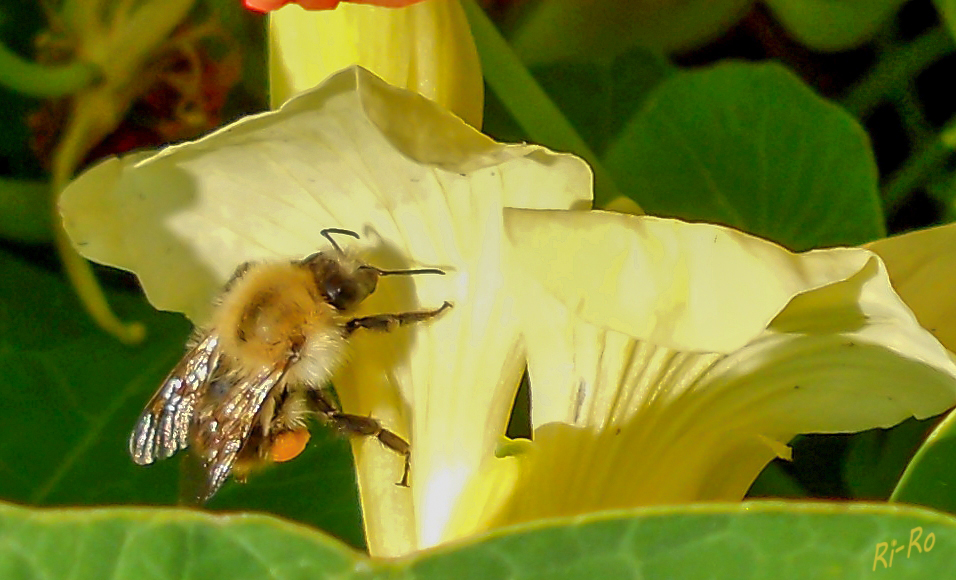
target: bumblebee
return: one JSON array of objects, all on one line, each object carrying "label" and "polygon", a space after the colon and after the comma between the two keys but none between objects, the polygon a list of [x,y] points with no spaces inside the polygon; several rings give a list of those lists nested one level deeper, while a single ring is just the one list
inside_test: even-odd
[{"label": "bumblebee", "polygon": [[349,337],[359,329],[382,331],[434,318],[453,306],[449,301],[432,310],[355,317],[352,312],[375,290],[380,277],[396,275],[445,274],[440,269],[384,270],[368,264],[342,251],[331,234],[360,237],[350,230],[331,228],[321,231],[334,250],[317,252],[300,260],[241,264],[222,290],[208,326],[195,329],[185,354],[148,402],[129,439],[129,451],[134,462],[143,466],[192,446],[206,475],[195,500],[201,504],[214,495],[230,475],[243,482],[250,471],[270,462],[291,459],[301,452],[308,439],[307,420],[315,416],[347,435],[377,438],[384,446],[405,457],[405,467],[399,485],[407,485],[410,465],[410,444],[381,425],[375,418],[343,413],[326,389],[331,375],[341,363]]}]

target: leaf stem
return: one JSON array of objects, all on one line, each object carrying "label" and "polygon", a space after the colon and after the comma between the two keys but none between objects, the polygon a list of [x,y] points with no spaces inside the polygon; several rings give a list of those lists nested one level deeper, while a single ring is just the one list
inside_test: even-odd
[{"label": "leaf stem", "polygon": [[947,123],[934,142],[924,148],[918,153],[910,156],[901,168],[896,171],[887,181],[886,185],[882,189],[882,198],[886,212],[891,213],[897,210],[913,191],[925,183],[937,169],[948,160],[956,149],[956,117],[952,117]]},{"label": "leaf stem", "polygon": [[935,130],[926,117],[919,99],[915,82],[909,79],[904,88],[891,97],[894,105],[900,117],[910,143],[915,144],[916,148],[930,141],[935,138]]},{"label": "leaf stem", "polygon": [[944,56],[956,50],[956,45],[947,29],[940,25],[927,32],[908,44],[883,53],[874,67],[862,80],[849,90],[842,103],[847,110],[860,119],[867,117],[889,94],[901,90],[907,80],[913,77]]},{"label": "leaf stem", "polygon": [[77,62],[61,66],[47,66],[26,60],[0,42],[0,84],[17,92],[39,98],[54,98],[69,95],[89,86],[100,78],[100,69],[91,63]]},{"label": "leaf stem", "polygon": [[479,5],[473,0],[462,0],[462,5],[468,18],[481,60],[485,80],[517,122],[532,140],[555,149],[572,152],[584,158],[590,165],[595,176],[594,193],[594,205],[602,207],[622,196],[614,181],[597,156],[580,136],[564,115],[537,82]]}]

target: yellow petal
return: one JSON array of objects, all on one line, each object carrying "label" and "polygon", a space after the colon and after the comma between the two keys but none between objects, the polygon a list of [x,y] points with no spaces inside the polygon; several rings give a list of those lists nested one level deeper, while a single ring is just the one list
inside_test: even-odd
[{"label": "yellow petal", "polygon": [[935,335],[937,339],[951,351],[956,351],[956,297],[956,223],[896,236],[870,243],[865,246],[879,255],[885,263],[893,286],[906,303],[913,311],[922,325]]},{"label": "yellow petal", "polygon": [[[841,249],[795,255],[769,243],[721,227],[605,213],[507,210],[506,224],[516,277],[524,276],[521,314],[531,382],[533,445],[516,459],[523,464],[515,493],[496,516],[494,525],[639,505],[740,499],[764,465],[776,456],[788,457],[787,442],[798,433],[857,431],[937,414],[956,403],[956,365],[893,292],[880,260],[867,250]],[[534,264],[549,241],[553,252],[562,252],[563,267],[549,273]],[[613,279],[613,288],[595,287],[604,275]],[[716,334],[705,325],[716,321],[724,324]],[[529,232],[537,232],[540,247],[533,247]],[[690,332],[695,324],[705,324],[698,335]]]},{"label": "yellow petal", "polygon": [[[853,274],[867,258],[849,251],[813,252],[799,258],[772,243],[729,228],[707,224],[677,224],[676,220],[602,212],[538,212],[515,211],[507,213],[509,241],[519,251],[520,266],[565,304],[572,306],[582,319],[658,344],[679,349],[729,352],[741,346],[770,322],[795,294]],[[708,279],[707,284],[691,284],[691,276]],[[539,256],[559,256],[563,259],[543,260]]]},{"label": "yellow petal", "polygon": [[[404,246],[406,259],[435,264],[434,252],[450,230],[444,196],[484,186],[508,190],[506,204],[522,207],[563,207],[569,204],[587,204],[590,176],[572,156],[556,156],[557,163],[573,172],[575,181],[562,190],[550,172],[541,171],[542,188],[516,188],[510,167],[500,173],[488,168],[475,185],[458,175],[514,160],[554,157],[540,147],[499,145],[422,98],[389,86],[360,68],[352,68],[331,78],[323,86],[287,103],[280,111],[248,117],[195,142],[170,147],[155,155],[134,155],[101,163],[70,184],[59,201],[66,228],[82,255],[99,262],[136,271],[155,307],[184,312],[195,320],[204,320],[209,300],[240,262],[251,259],[303,256],[326,244],[317,234],[322,227],[345,227],[361,233],[385,228],[392,234],[409,206],[429,215],[405,226],[416,247]],[[415,131],[402,121],[410,117],[436,135],[433,144],[418,146],[407,136]]]},{"label": "yellow petal", "polygon": [[307,11],[296,5],[288,5],[270,15],[270,82],[273,107],[293,95],[316,85],[332,73],[351,65],[363,66],[393,85],[418,92],[455,113],[474,127],[480,127],[483,108],[483,84],[478,55],[463,11],[457,0],[431,0],[402,8],[385,8],[376,6],[344,3],[332,11]]},{"label": "yellow petal", "polygon": [[447,275],[384,278],[358,314],[410,311],[452,302],[454,307],[437,320],[385,334],[357,333],[350,344],[351,360],[334,378],[345,411],[373,416],[412,444],[411,489],[397,487],[403,461],[374,440],[354,442],[370,551],[375,555],[394,556],[444,540],[457,500],[475,474],[485,469],[504,430],[523,363],[513,297],[503,292],[503,207],[562,208],[589,206],[591,175],[583,161],[534,146],[497,144],[420,95],[391,87],[362,69],[353,68],[333,76],[319,88],[292,99],[278,111],[247,118],[195,142],[171,147],[151,157],[107,161],[79,177],[64,193],[59,204],[66,228],[80,252],[91,259],[129,269],[137,273],[154,305],[204,320],[212,296],[237,265],[247,260],[300,258],[329,246],[319,233],[324,227],[341,227],[360,233],[361,239],[348,245],[382,268],[440,267]]}]

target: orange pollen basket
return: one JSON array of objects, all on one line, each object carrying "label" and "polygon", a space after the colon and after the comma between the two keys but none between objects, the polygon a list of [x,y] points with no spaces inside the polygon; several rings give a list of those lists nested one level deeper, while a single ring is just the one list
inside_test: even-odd
[{"label": "orange pollen basket", "polygon": [[270,451],[272,462],[284,462],[293,459],[302,453],[311,436],[309,430],[305,428],[301,428],[295,430],[282,433],[276,436]]}]

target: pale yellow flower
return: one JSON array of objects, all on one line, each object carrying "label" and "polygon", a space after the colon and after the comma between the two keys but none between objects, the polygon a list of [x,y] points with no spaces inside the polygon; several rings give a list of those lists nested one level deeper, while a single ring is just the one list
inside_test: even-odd
[{"label": "pale yellow flower", "polygon": [[920,323],[951,351],[956,351],[956,260],[956,223],[894,236],[865,245],[880,256],[886,264],[890,279],[895,289],[914,312]]},{"label": "pale yellow flower", "polygon": [[[382,335],[355,335],[350,364],[333,380],[347,412],[372,415],[412,443],[414,451],[411,489],[394,486],[402,459],[374,442],[356,442],[355,449],[370,547],[376,555],[397,555],[441,539],[441,521],[467,481],[493,453],[523,367],[514,299],[504,291],[502,207],[553,208],[586,207],[590,202],[590,173],[581,160],[533,146],[497,144],[421,96],[388,86],[362,69],[351,69],[331,77],[319,89],[297,97],[275,112],[249,118],[193,143],[172,147],[150,158],[109,159],[79,178],[61,198],[65,225],[80,252],[91,259],[136,272],[154,306],[184,312],[195,321],[205,321],[213,294],[241,261],[301,257],[329,246],[319,233],[325,227],[348,228],[363,236],[355,244],[370,262],[385,268],[412,264],[442,267],[447,276],[423,276],[387,282],[364,304],[363,312],[401,311],[453,302],[456,307],[434,322]],[[414,412],[417,403],[431,408],[429,412]],[[438,498],[434,482],[442,481]]]},{"label": "pale yellow flower", "polygon": [[[494,520],[497,524],[614,508],[742,498],[763,467],[775,457],[789,457],[788,441],[799,433],[839,433],[891,426],[911,416],[924,418],[953,406],[955,368],[951,356],[917,321],[891,288],[881,259],[867,250],[844,248],[795,255],[774,244],[721,227],[702,224],[675,226],[672,220],[588,212],[550,212],[546,220],[537,212],[514,210],[506,215],[506,232],[521,255],[520,269],[555,299],[522,312],[551,323],[524,326],[532,387],[534,444],[522,452],[527,464],[520,488]],[[536,258],[545,249],[566,256],[555,269]],[[559,283],[586,269],[607,272],[608,277],[585,276],[576,284]],[[590,255],[580,250],[580,238],[600,240],[600,251]]]},{"label": "pale yellow flower", "polygon": [[314,87],[332,73],[351,65],[361,65],[394,86],[418,92],[453,112],[473,126],[480,127],[483,109],[483,82],[478,54],[464,13],[458,0],[428,0],[403,8],[389,8],[364,4],[340,3],[334,10],[308,11],[295,4],[288,5],[270,14],[269,57],[271,98],[273,106],[277,106],[296,93]]},{"label": "pale yellow flower", "polygon": [[[363,236],[352,245],[378,267],[440,266],[447,276],[419,276],[380,286],[361,312],[399,311],[455,303],[442,318],[391,333],[354,335],[349,362],[332,379],[346,412],[372,415],[412,443],[411,487],[395,486],[403,461],[373,440],[353,442],[369,548],[375,556],[398,556],[514,522],[614,507],[740,498],[767,461],[787,454],[787,441],[796,433],[854,431],[940,413],[956,401],[956,369],[946,350],[921,327],[890,287],[881,260],[868,250],[848,249],[792,254],[778,246],[723,227],[590,210],[590,172],[581,160],[533,146],[497,144],[423,97],[389,86],[361,69],[348,69],[273,112],[249,118],[193,143],[175,146],[153,156],[109,160],[77,179],[61,198],[65,226],[80,252],[94,260],[137,272],[152,303],[203,321],[212,295],[237,264],[250,259],[302,257],[329,245],[318,233],[325,227],[350,228]],[[517,386],[526,364],[531,378],[533,443],[502,440]]]}]

